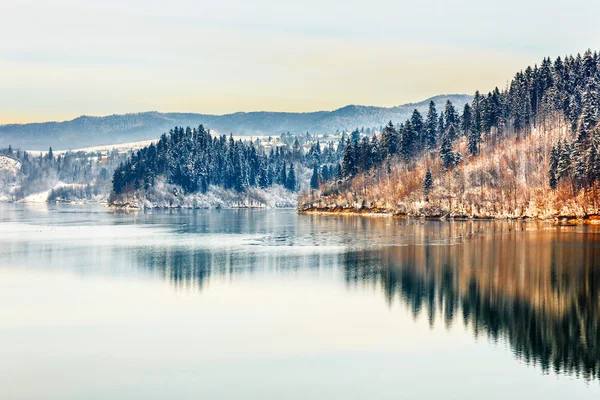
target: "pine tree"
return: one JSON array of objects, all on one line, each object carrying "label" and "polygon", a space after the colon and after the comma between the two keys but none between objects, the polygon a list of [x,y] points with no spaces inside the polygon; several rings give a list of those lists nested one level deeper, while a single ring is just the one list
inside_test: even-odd
[{"label": "pine tree", "polygon": [[474,156],[478,155],[479,151],[479,144],[481,139],[480,138],[478,134],[473,130],[474,131],[469,131],[467,143],[468,150],[470,155]]},{"label": "pine tree", "polygon": [[389,155],[396,154],[397,150],[398,134],[391,120],[383,130],[381,134],[381,140],[380,147],[382,152],[381,159],[385,159]]},{"label": "pine tree", "polygon": [[588,84],[582,98],[582,106],[581,117],[579,122],[578,137],[577,139],[578,143],[587,147],[591,134],[591,132],[597,123],[599,115],[598,116],[599,100],[599,96],[596,89],[590,84]]},{"label": "pine tree", "polygon": [[294,162],[290,164],[289,172],[287,178],[287,183],[286,188],[291,191],[294,192],[296,191],[296,187],[297,183],[295,173]]},{"label": "pine tree", "polygon": [[414,150],[418,151],[425,148],[425,142],[424,125],[423,118],[419,111],[415,109],[412,114],[410,120],[414,138],[414,145],[413,143]]},{"label": "pine tree", "polygon": [[450,100],[447,100],[445,107],[444,113],[445,117],[445,125],[448,129],[452,126],[453,126],[457,127],[458,125],[459,119],[458,114],[454,106]]},{"label": "pine tree", "polygon": [[424,126],[425,134],[425,145],[428,150],[431,150],[435,148],[437,144],[437,130],[438,116],[434,101],[430,101],[427,115]]},{"label": "pine tree", "polygon": [[279,175],[279,182],[277,182],[285,187],[288,181],[286,168],[286,164],[284,161],[283,164],[281,167]]},{"label": "pine tree", "polygon": [[458,137],[456,130],[455,125],[450,125],[446,133],[451,142],[455,141]]},{"label": "pine tree", "polygon": [[464,136],[468,137],[473,123],[472,116],[471,106],[467,103],[464,106],[463,113],[461,119],[461,129]]},{"label": "pine tree", "polygon": [[445,135],[442,140],[440,151],[440,156],[442,160],[444,167],[449,170],[456,166],[460,161],[460,155],[452,150],[452,142],[449,135]]},{"label": "pine tree", "polygon": [[549,183],[550,187],[552,190],[556,189],[558,182],[557,173],[559,157],[557,149],[554,145],[551,151],[550,163],[549,174]]},{"label": "pine tree", "polygon": [[259,188],[260,187],[264,189],[270,186],[269,182],[268,169],[263,164],[260,169],[258,181]]},{"label": "pine tree", "polygon": [[587,160],[586,170],[587,174],[587,184],[592,185],[599,180],[600,176],[600,160],[597,147],[595,144],[592,144],[589,150]]},{"label": "pine tree", "polygon": [[429,195],[431,192],[433,188],[433,180],[431,172],[429,168],[428,168],[425,175],[423,182],[423,188],[425,196],[425,199],[428,203],[429,199]]},{"label": "pine tree", "polygon": [[571,171],[571,146],[565,142],[559,141],[557,148],[558,159],[557,168],[557,174],[558,180],[565,178],[569,176]]},{"label": "pine tree", "polygon": [[353,145],[357,145],[360,141],[360,133],[357,127],[352,133],[351,131],[350,141]]},{"label": "pine tree", "polygon": [[313,170],[312,177],[311,175],[310,185],[311,189],[318,189],[319,187],[319,176],[318,167],[315,165],[314,164]]},{"label": "pine tree", "polygon": [[408,120],[399,128],[400,136],[400,144],[399,146],[400,152],[404,160],[407,161],[413,159],[417,152],[418,139],[417,134],[410,120]]},{"label": "pine tree", "polygon": [[298,137],[296,137],[293,144],[293,148],[292,153],[293,151],[293,157],[295,160],[299,160],[302,155],[302,148],[298,139]]},{"label": "pine tree", "polygon": [[381,152],[379,140],[378,141],[377,135],[373,135],[371,139],[370,150],[371,148],[371,155],[372,165],[376,165],[380,164],[382,160],[381,157]]},{"label": "pine tree", "polygon": [[437,138],[440,139],[444,136],[446,132],[445,119],[444,113],[445,112],[441,111],[438,119],[437,130]]},{"label": "pine tree", "polygon": [[371,147],[371,143],[367,137],[363,137],[360,144],[359,157],[359,170],[364,171],[368,171],[372,166],[373,160],[373,156]]},{"label": "pine tree", "polygon": [[476,91],[473,99],[472,106],[472,119],[471,117],[472,122],[469,128],[473,132],[476,137],[480,137],[482,128],[482,97],[478,91]]},{"label": "pine tree", "polygon": [[341,172],[343,177],[351,177],[355,175],[358,171],[358,167],[357,163],[358,161],[356,155],[356,146],[349,141],[347,141],[345,150],[343,156],[342,161]]}]

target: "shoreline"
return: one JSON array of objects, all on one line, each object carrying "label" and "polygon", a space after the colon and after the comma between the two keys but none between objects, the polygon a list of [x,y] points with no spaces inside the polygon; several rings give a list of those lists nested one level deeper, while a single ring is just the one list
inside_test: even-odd
[{"label": "shoreline", "polygon": [[430,221],[504,221],[525,222],[529,221],[536,222],[546,222],[561,226],[592,225],[600,225],[600,215],[589,215],[581,217],[573,216],[556,216],[549,218],[540,218],[528,216],[516,217],[473,216],[461,215],[463,216],[441,215],[411,215],[404,213],[396,213],[386,210],[365,208],[358,210],[354,208],[322,208],[312,207],[303,209],[298,206],[297,213],[301,215],[343,216],[364,217],[380,217],[402,219],[408,219]]}]

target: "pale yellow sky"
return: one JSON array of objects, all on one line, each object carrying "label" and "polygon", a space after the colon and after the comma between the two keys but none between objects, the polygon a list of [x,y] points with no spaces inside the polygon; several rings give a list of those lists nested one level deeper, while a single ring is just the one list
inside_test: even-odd
[{"label": "pale yellow sky", "polygon": [[367,3],[351,0],[342,4],[329,0],[296,2],[268,0],[249,2],[226,0],[218,2],[179,0],[165,2],[153,0],[107,0],[102,3],[82,0],[25,0],[16,4],[0,3],[0,36],[11,39],[0,41],[0,123],[7,123],[71,119],[83,114],[100,115],[153,110],[210,113],[265,110],[282,111],[309,111],[338,108],[348,104],[391,106],[420,100],[442,93],[472,93],[477,89],[488,91],[497,86],[504,86],[516,71],[549,56],[580,52],[600,42],[600,34],[592,17],[600,13],[600,6],[583,0],[557,0],[552,8],[540,0],[489,2],[431,0],[426,7],[412,2],[376,0]]}]

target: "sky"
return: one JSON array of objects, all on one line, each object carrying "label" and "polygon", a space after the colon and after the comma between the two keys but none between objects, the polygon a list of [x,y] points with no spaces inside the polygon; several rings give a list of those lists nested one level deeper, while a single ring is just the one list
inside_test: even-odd
[{"label": "sky", "polygon": [[419,101],[441,93],[471,93],[505,86],[514,73],[549,56],[582,53],[588,48],[597,49],[600,42],[600,2],[589,0],[488,0],[370,1],[340,0],[217,0],[101,0],[0,0],[0,124],[72,119],[80,115],[102,115],[144,111],[222,113],[241,111],[299,111],[332,110],[348,104],[390,106]]}]

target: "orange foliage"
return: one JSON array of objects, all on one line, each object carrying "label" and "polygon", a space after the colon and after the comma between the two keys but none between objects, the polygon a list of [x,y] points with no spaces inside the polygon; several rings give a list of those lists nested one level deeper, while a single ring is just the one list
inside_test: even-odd
[{"label": "orange foliage", "polygon": [[[385,167],[359,174],[351,180],[340,185],[338,193],[330,190],[328,196],[317,192],[300,197],[300,209],[316,209],[325,210],[337,208],[360,210],[378,209],[388,213],[426,216],[430,214],[482,218],[530,218],[545,219],[563,216],[584,217],[591,214],[600,214],[598,207],[598,186],[576,193],[572,192],[574,185],[564,180],[555,191],[551,190],[548,181],[549,155],[551,149],[558,141],[569,137],[560,118],[555,118],[538,129],[499,139],[498,133],[494,131],[481,147],[481,155],[469,156],[466,150],[466,138],[460,138],[454,146],[462,155],[463,161],[451,171],[445,170],[436,151],[427,154],[408,164],[395,159],[389,173]],[[422,184],[427,167],[431,170],[435,185],[429,196],[429,202],[425,201]]]}]

